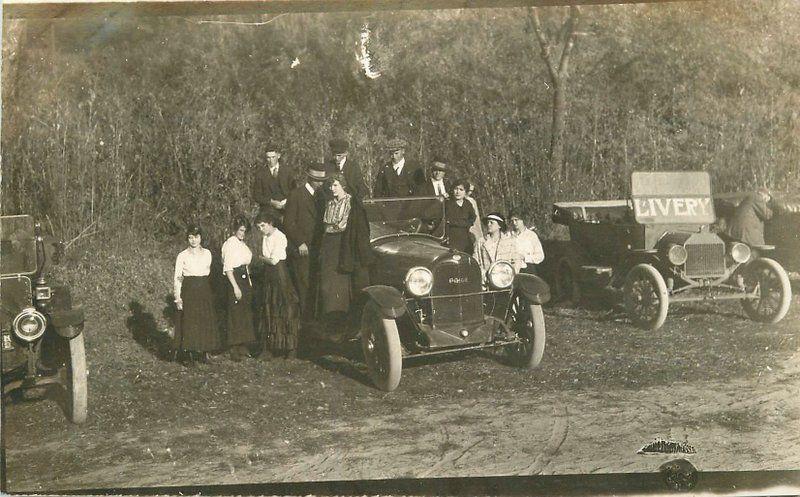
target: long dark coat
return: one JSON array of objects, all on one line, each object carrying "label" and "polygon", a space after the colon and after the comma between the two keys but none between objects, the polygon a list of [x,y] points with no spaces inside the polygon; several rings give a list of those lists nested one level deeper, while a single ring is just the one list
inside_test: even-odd
[{"label": "long dark coat", "polygon": [[764,245],[764,222],[768,220],[772,217],[772,211],[762,197],[756,193],[750,193],[737,207],[730,221],[728,229],[728,235],[732,238],[752,246],[755,245]]},{"label": "long dark coat", "polygon": [[404,197],[413,196],[418,187],[424,182],[424,171],[416,165],[406,159],[403,169],[398,177],[391,162],[382,166],[376,178],[373,190],[373,197],[377,198],[384,197]]},{"label": "long dark coat", "polygon": [[260,209],[271,209],[270,199],[280,201],[286,199],[288,194],[294,188],[294,174],[292,169],[283,164],[280,164],[276,178],[272,176],[268,166],[261,167],[255,172],[251,190],[252,200],[258,204]]},{"label": "long dark coat", "polygon": [[[363,174],[360,165],[348,156],[342,172],[347,183],[346,191],[358,199],[363,199],[369,196],[369,191],[365,183]],[[327,174],[340,172],[334,159],[332,159],[325,163],[325,169]]]},{"label": "long dark coat", "polygon": [[[317,257],[321,223],[322,201],[323,197],[319,191],[314,195],[310,194],[304,184],[292,190],[288,195],[285,209],[284,230],[289,243],[287,256],[291,275],[300,300],[301,311],[306,315],[313,312],[315,288],[313,283],[316,279],[316,262]],[[305,243],[309,249],[309,256],[301,256],[298,251],[298,247]]]}]

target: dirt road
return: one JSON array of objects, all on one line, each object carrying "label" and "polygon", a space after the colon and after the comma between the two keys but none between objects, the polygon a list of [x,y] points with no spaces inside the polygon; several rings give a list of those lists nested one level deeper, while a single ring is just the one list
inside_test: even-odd
[{"label": "dirt road", "polygon": [[5,429],[8,490],[17,491],[110,487],[418,477],[651,472],[675,454],[641,455],[636,450],[657,437],[689,442],[697,452],[686,456],[701,471],[800,469],[800,400],[800,349],[797,332],[800,315],[796,304],[784,322],[771,326],[751,323],[736,306],[717,308],[698,307],[676,312],[658,333],[639,331],[614,313],[552,309],[547,311],[548,345],[542,369],[529,372],[508,368],[489,354],[475,353],[405,364],[400,389],[388,395],[369,387],[363,366],[355,359],[330,354],[311,361],[248,361],[235,364],[221,357],[213,364],[190,369],[156,358],[143,347],[133,355],[97,355],[108,343],[96,339],[90,357],[91,417],[85,426],[69,426],[51,401],[17,403],[6,408]]}]

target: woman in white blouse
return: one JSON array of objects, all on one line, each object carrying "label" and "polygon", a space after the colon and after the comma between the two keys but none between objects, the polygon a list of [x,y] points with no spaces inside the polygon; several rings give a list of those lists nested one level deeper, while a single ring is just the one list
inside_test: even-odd
[{"label": "woman in white blouse", "polygon": [[213,298],[209,278],[212,256],[209,250],[201,246],[202,236],[200,228],[192,225],[187,231],[188,247],[177,255],[175,264],[174,279],[174,294],[176,306],[179,312],[176,321],[175,348],[181,360],[191,364],[196,360],[208,363],[208,352],[216,350],[220,347],[220,340],[217,332]]},{"label": "woman in white blouse", "polygon": [[474,255],[480,266],[484,275],[495,261],[505,261],[510,263],[514,268],[517,273],[524,264],[517,248],[516,241],[505,233],[506,229],[506,222],[504,217],[500,213],[494,212],[487,215],[484,219],[486,226],[486,233],[479,241],[476,245]]},{"label": "woman in white blouse", "polygon": [[263,235],[259,257],[264,264],[264,276],[263,309],[260,327],[264,353],[269,349],[273,355],[288,358],[295,358],[298,345],[298,337],[300,318],[299,299],[290,278],[286,263],[288,242],[286,236],[275,226],[277,222],[276,216],[268,211],[258,213],[256,220],[256,225]]},{"label": "woman in white blouse", "polygon": [[243,217],[238,217],[231,225],[233,235],[225,241],[221,248],[223,271],[229,283],[227,314],[227,336],[231,357],[234,361],[238,361],[245,357],[249,356],[248,346],[256,341],[253,325],[252,306],[252,284],[248,268],[252,258],[252,252],[244,241],[249,225],[248,221]]},{"label": "woman in white blouse", "polygon": [[526,226],[524,219],[520,212],[516,210],[512,210],[509,214],[509,220],[512,228],[511,233],[517,244],[518,249],[522,258],[523,267],[521,272],[536,274],[535,266],[543,261],[545,256],[540,240],[537,234]]}]

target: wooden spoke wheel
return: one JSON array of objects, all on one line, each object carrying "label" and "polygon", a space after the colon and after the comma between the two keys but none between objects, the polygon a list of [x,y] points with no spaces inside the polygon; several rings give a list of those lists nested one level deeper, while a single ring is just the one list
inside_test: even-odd
[{"label": "wooden spoke wheel", "polygon": [[635,266],[628,272],[624,286],[623,301],[626,310],[633,323],[644,330],[655,330],[661,327],[665,321],[668,311],[669,298],[665,282],[660,273],[651,264],[640,264]]},{"label": "wooden spoke wheel", "polygon": [[362,347],[366,364],[371,378],[377,388],[389,392],[397,388],[400,382],[402,366],[402,350],[397,325],[394,319],[383,317],[377,305],[371,302],[365,306],[362,317],[361,335]]},{"label": "wooden spoke wheel", "polygon": [[558,262],[555,272],[555,292],[559,301],[565,301],[569,302],[574,306],[579,306],[581,299],[581,291],[578,280],[578,273],[576,264],[570,259],[566,257],[562,257]]},{"label": "wooden spoke wheel", "polygon": [[749,294],[755,292],[758,298],[742,300],[742,305],[747,315],[755,321],[766,323],[776,323],[785,317],[791,303],[791,286],[787,274],[780,264],[770,258],[758,258],[747,264],[742,274],[745,286]]},{"label": "wooden spoke wheel", "polygon": [[542,359],[545,347],[546,335],[544,317],[541,305],[530,304],[525,298],[518,294],[514,294],[507,314],[506,325],[518,338],[519,342],[506,346],[505,349],[512,363],[519,367],[531,369],[538,366]]}]

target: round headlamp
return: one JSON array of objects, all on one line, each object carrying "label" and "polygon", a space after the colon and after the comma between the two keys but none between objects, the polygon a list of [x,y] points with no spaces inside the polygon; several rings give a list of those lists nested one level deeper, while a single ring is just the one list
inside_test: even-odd
[{"label": "round headlamp", "polygon": [[26,308],[19,313],[13,320],[13,329],[16,335],[22,340],[29,342],[35,341],[44,334],[46,327],[46,318],[39,312],[33,308]]},{"label": "round headlamp", "polygon": [[732,245],[730,254],[733,260],[738,263],[742,263],[747,262],[750,258],[751,254],[751,250],[749,246],[743,243],[737,242]]},{"label": "round headlamp", "polygon": [[685,263],[687,259],[687,250],[683,245],[673,244],[668,248],[667,257],[670,263],[674,265],[681,265]]},{"label": "round headlamp", "polygon": [[510,263],[503,261],[497,261],[490,266],[487,272],[487,278],[491,286],[496,289],[502,289],[510,287],[513,282],[515,274],[515,271],[513,267]]},{"label": "round headlamp", "polygon": [[405,286],[408,292],[417,297],[422,297],[429,294],[431,292],[433,283],[433,277],[431,271],[424,267],[420,266],[411,268],[407,273],[405,279]]}]

